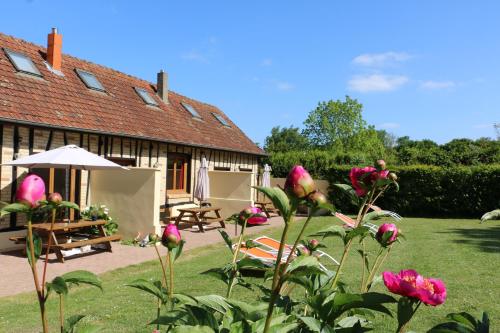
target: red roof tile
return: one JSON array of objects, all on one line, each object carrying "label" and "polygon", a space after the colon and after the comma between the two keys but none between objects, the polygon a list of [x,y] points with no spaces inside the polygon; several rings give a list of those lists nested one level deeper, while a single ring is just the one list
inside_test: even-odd
[{"label": "red roof tile", "polygon": [[[17,72],[3,50],[0,51],[0,119],[16,122],[23,122],[55,127],[149,139],[160,141],[249,153],[260,155],[265,154],[218,108],[169,91],[169,104],[163,103],[156,94],[155,85],[143,80],[106,67],[94,64],[68,55],[63,55],[62,70],[65,76],[59,76],[48,69],[44,60],[46,48],[0,33],[0,48],[6,48],[29,56],[42,74],[43,79]],[[105,88],[106,93],[88,89],[75,72],[75,67],[93,73]],[[159,107],[147,106],[134,90],[134,87],[144,88],[158,102]],[[182,106],[181,102],[188,103],[196,109],[203,119],[202,121],[193,118]],[[230,123],[230,128],[221,125],[211,112],[219,114]]]}]

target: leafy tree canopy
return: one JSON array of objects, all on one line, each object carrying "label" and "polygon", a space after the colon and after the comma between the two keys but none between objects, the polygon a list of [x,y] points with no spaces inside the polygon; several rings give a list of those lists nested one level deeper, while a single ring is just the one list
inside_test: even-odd
[{"label": "leafy tree canopy", "polygon": [[306,137],[305,137],[299,132],[299,128],[293,126],[280,128],[279,126],[272,128],[271,133],[265,140],[264,148],[267,152],[271,153],[287,151],[296,151],[303,150],[307,149],[309,144]]}]

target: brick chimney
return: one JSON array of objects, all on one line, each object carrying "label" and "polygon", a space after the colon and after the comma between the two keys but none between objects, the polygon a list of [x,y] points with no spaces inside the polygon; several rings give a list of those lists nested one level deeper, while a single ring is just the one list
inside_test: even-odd
[{"label": "brick chimney", "polygon": [[159,97],[164,101],[162,102],[168,103],[168,74],[162,70],[157,74],[157,93]]},{"label": "brick chimney", "polygon": [[53,70],[61,71],[62,67],[62,35],[57,33],[57,28],[52,28],[52,32],[48,34],[47,51],[47,61]]}]

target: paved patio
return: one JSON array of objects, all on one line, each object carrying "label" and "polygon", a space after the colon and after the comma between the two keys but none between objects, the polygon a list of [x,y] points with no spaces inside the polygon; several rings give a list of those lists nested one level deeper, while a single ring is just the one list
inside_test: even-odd
[{"label": "paved patio", "polygon": [[[50,254],[47,275],[47,280],[49,281],[56,276],[72,271],[84,269],[99,274],[119,268],[151,260],[156,259],[156,251],[151,247],[144,248],[124,245],[116,242],[113,245],[113,253],[107,252],[94,253],[78,257],[67,258],[64,263],[58,262],[54,254]],[[31,271],[25,257],[21,256],[20,251],[0,253],[0,297],[14,295],[20,293],[34,290]],[[182,237],[186,242],[184,250],[188,250],[203,246],[223,242],[220,234],[214,229],[201,233],[190,228],[181,230]],[[268,228],[283,226],[283,221],[281,217],[272,217],[268,223],[258,226],[253,226],[247,229],[247,234],[257,234]],[[226,231],[230,236],[234,236],[234,225],[226,224]],[[40,274],[43,267],[43,260],[39,260],[38,267]],[[160,247],[162,253],[166,253],[166,249]]]}]

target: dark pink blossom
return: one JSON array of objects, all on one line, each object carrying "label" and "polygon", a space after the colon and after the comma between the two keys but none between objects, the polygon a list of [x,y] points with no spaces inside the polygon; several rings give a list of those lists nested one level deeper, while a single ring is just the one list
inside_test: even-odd
[{"label": "dark pink blossom", "polygon": [[300,165],[297,165],[292,168],[287,177],[284,187],[286,193],[290,196],[301,199],[304,198],[315,190],[315,184],[312,178],[308,172]]},{"label": "dark pink blossom", "polygon": [[24,178],[16,192],[16,201],[27,205],[33,208],[38,206],[40,201],[45,199],[45,186],[44,182],[42,178],[35,174],[29,174]]}]

